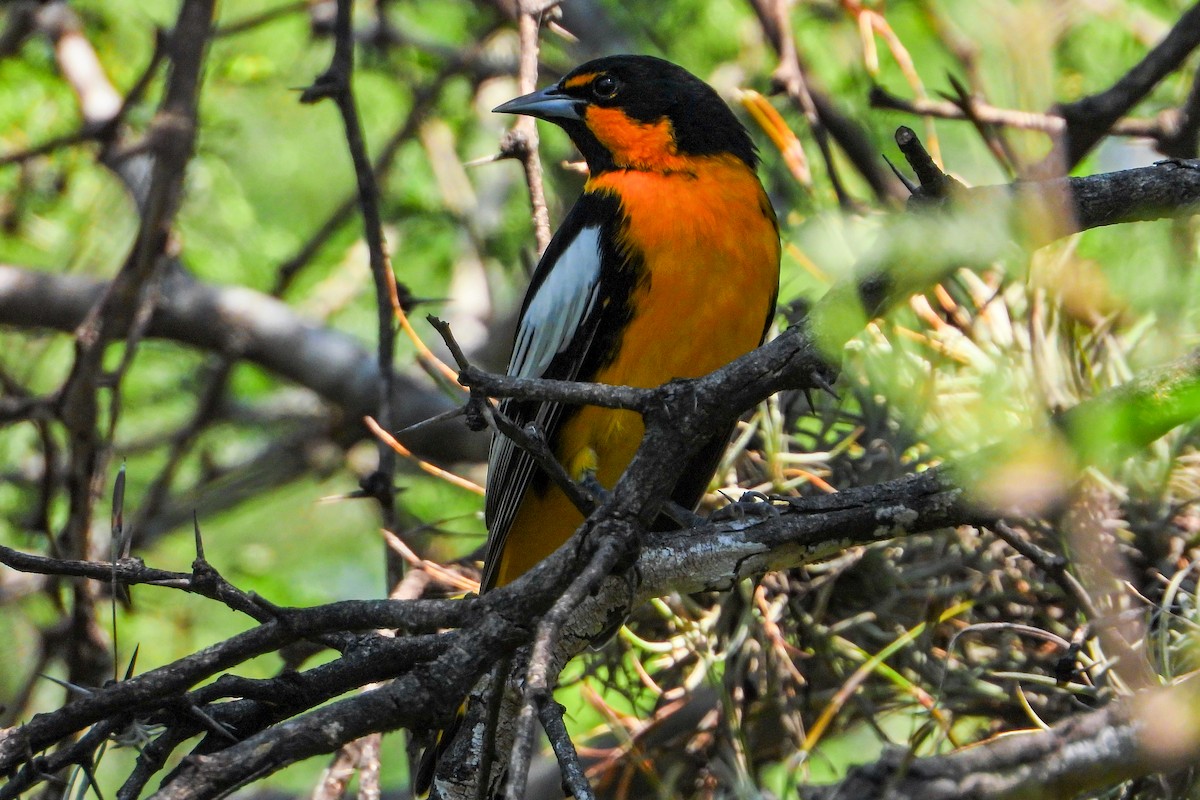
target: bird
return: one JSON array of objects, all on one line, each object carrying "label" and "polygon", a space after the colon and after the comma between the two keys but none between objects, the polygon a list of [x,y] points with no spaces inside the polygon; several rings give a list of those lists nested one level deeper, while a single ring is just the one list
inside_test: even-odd
[{"label": "bird", "polygon": [[[759,158],[751,136],[715,90],[677,64],[647,55],[614,55],[583,63],[552,86],[499,105],[495,112],[534,116],[563,128],[586,162],[589,173],[582,193],[564,219],[536,267],[521,309],[507,375],[654,388],[676,378],[696,378],[723,366],[761,344],[773,316],[778,290],[780,243],[776,215],[756,173]],[[502,434],[494,435],[490,451],[484,516],[488,532],[481,591],[510,583],[563,544],[583,522],[583,515],[530,456]],[[567,473],[576,480],[588,477],[611,489],[632,459],[645,433],[637,411],[508,399],[500,403],[500,412],[521,427],[536,424]],[[733,431],[719,429],[685,467],[670,499],[689,511],[698,505]]]},{"label": "bird", "polygon": [[[613,55],[585,62],[548,87],[506,102],[493,111],[533,116],[561,127],[585,159],[589,173],[581,195],[568,212],[536,266],[522,304],[507,372],[508,376],[594,382],[652,389],[676,378],[696,378],[721,367],[761,344],[773,317],[778,290],[780,243],[777,217],[757,176],[758,152],[748,132],[715,90],[680,66],[646,55]],[[566,542],[585,517],[528,453],[499,432],[492,437],[485,497],[486,546],[480,593],[509,584]],[[632,459],[644,435],[644,423],[636,411],[505,398],[497,410],[521,428],[535,424],[568,474],[577,481],[589,478],[611,489]],[[732,432],[730,428],[712,431],[704,447],[686,465],[670,499],[692,510],[705,492]],[[414,784],[420,794],[428,790],[436,763],[462,719],[457,720],[424,755]]]}]

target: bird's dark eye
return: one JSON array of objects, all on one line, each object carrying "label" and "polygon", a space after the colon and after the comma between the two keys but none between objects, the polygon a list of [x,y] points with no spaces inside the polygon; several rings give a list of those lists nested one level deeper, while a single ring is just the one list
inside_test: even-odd
[{"label": "bird's dark eye", "polygon": [[595,96],[606,99],[613,97],[616,93],[619,86],[618,80],[610,75],[602,75],[594,80],[591,87]]}]

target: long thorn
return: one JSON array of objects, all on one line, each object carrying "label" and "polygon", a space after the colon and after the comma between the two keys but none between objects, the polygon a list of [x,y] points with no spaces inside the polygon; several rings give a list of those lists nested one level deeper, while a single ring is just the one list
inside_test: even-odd
[{"label": "long thorn", "polygon": [[201,532],[198,523],[198,517],[195,508],[193,511],[194,535],[196,555],[197,561],[206,563],[205,555]]}]

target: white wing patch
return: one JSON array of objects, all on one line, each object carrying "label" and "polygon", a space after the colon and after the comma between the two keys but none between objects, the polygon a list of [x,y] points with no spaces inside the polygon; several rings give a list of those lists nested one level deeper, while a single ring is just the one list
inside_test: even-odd
[{"label": "white wing patch", "polygon": [[543,374],[555,356],[570,344],[580,324],[587,316],[595,302],[601,267],[599,227],[583,228],[563,251],[530,301],[520,322],[508,371],[511,376],[536,378]]},{"label": "white wing patch", "polygon": [[[581,228],[559,255],[527,303],[519,325],[507,374],[518,377],[544,377],[556,356],[573,345],[585,324],[594,332],[595,324],[588,325],[589,317],[596,313],[601,271],[600,226]],[[485,510],[489,533],[482,590],[490,589],[494,583],[507,536],[535,469],[535,461],[505,436],[494,435],[490,452],[488,487]],[[521,424],[534,423],[550,436],[564,408],[559,403],[545,402],[536,405],[530,418],[515,418]],[[507,414],[525,414],[524,405],[508,399],[501,402],[500,411]],[[567,380],[575,379],[582,361],[555,371],[555,377]],[[577,345],[584,354],[591,346],[591,341],[580,341]]]}]

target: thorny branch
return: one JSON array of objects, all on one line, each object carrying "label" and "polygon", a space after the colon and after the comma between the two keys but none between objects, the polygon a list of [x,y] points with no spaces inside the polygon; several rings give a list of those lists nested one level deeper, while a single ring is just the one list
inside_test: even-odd
[{"label": "thorny branch", "polygon": [[[1031,130],[1056,135],[1066,131],[1067,123],[1065,117],[1052,113],[1044,113],[996,107],[980,100],[972,98],[972,114],[982,123],[1018,129]],[[969,116],[958,102],[946,99],[940,100],[925,98],[906,99],[898,96],[879,86],[873,86],[869,96],[872,107],[898,111],[949,120],[968,120]],[[1161,121],[1125,118],[1116,121],[1108,131],[1108,135],[1135,137],[1159,138],[1167,133]]]},{"label": "thorny branch", "polygon": [[1061,172],[1070,171],[1106,135],[1109,129],[1140,101],[1165,77],[1175,71],[1200,43],[1200,4],[1196,4],[1183,14],[1164,39],[1138,63],[1106,90],[1059,106],[1056,110],[1067,122],[1066,134],[1057,144],[1057,152],[1050,155],[1047,162],[1061,161]]},{"label": "thorny branch", "polygon": [[[489,593],[485,598],[466,601],[348,601],[307,609],[274,609],[262,625],[189,657],[97,691],[50,714],[44,714],[0,738],[0,773],[20,765],[28,749],[37,752],[58,739],[119,711],[147,714],[191,685],[247,659],[301,639],[332,631],[398,628],[414,634],[461,625],[463,636],[370,640],[375,679],[387,674],[388,667],[379,665],[383,646],[399,654],[414,647],[459,658],[467,651],[485,667],[490,647],[522,640],[515,630],[553,605],[560,595],[556,588],[572,575],[577,555],[569,546],[514,584]],[[756,525],[741,521],[658,535],[647,542],[640,593],[660,594],[682,578],[680,564],[687,563],[686,586],[723,585],[736,574],[745,574],[804,555],[826,554],[855,541],[871,541],[885,535],[875,504],[889,499],[897,509],[912,509],[907,530],[942,527],[956,514],[958,492],[931,475],[883,486],[800,504]],[[470,686],[460,673],[430,675],[429,693],[411,697],[393,726],[434,722],[434,716],[447,713],[442,699]],[[110,564],[65,562],[31,557],[8,551],[1,553],[11,566],[86,575],[96,580],[110,580],[113,568]],[[121,563],[117,569],[119,581],[156,584],[168,589],[188,589],[192,576]],[[269,696],[272,683],[281,691],[296,691],[297,681],[287,676],[260,684],[253,696]],[[207,703],[226,695],[218,683],[213,690],[200,690],[196,700]],[[487,641],[476,642],[469,632],[476,629],[489,631]],[[245,698],[249,684],[228,682]],[[346,654],[362,661],[362,643]],[[617,593],[625,603],[627,590],[613,585]],[[217,720],[230,719],[229,711],[215,714]],[[334,685],[335,694],[354,686]]]},{"label": "thorny branch", "polygon": [[1034,176],[1043,177],[1070,172],[1106,135],[1154,138],[1163,154],[1179,158],[1196,158],[1196,126],[1200,124],[1195,104],[1200,101],[1195,87],[1183,108],[1151,120],[1125,118],[1126,114],[1166,77],[1176,71],[1200,43],[1200,6],[1194,6],[1182,15],[1163,40],[1107,90],[1059,105],[1044,113],[998,108],[971,97],[969,109],[962,100],[903,99],[878,86],[872,88],[869,99],[874,107],[892,109],[936,118],[971,120],[990,125],[1041,131],[1051,135],[1056,143],[1055,151],[1031,171]]},{"label": "thorny branch", "polygon": [[1117,702],[1093,713],[1077,716],[1044,731],[1031,731],[945,755],[914,759],[905,749],[892,749],[879,761],[852,769],[848,777],[835,785],[813,789],[806,796],[819,800],[885,797],[889,800],[947,800],[964,797],[1019,798],[1026,800],[1053,800],[1100,790],[1141,775],[1178,769],[1199,746],[1194,731],[1185,733],[1183,740],[1168,741],[1154,732],[1157,714],[1173,707],[1193,708],[1198,699],[1194,679],[1175,687],[1136,697],[1134,702]]},{"label": "thorny branch", "polygon": [[[117,710],[147,712],[185,687],[251,656],[321,631],[399,627],[416,632],[473,620],[490,634],[476,640],[469,622],[460,636],[428,640],[423,646],[461,659],[464,652],[477,653],[479,670],[485,669],[498,646],[511,646],[524,638],[505,623],[494,629],[486,622],[498,614],[510,620],[526,620],[560,596],[556,591],[577,555],[568,546],[521,580],[470,603],[428,601],[344,603],[307,610],[280,610],[277,619],[196,656],[194,667],[184,667],[193,657],[107,688],[10,732],[0,743],[0,770],[19,765],[28,749],[39,750],[66,733],[101,720]],[[738,578],[825,557],[854,544],[960,523],[975,516],[962,503],[962,495],[938,470],[894,482],[797,502],[766,518],[753,514],[745,519],[651,537],[643,550],[638,598],[659,595],[672,588],[685,592],[725,585]],[[267,728],[237,752],[247,754],[250,742],[306,741],[295,757],[332,745],[324,736],[314,741],[307,736],[333,719],[360,719],[360,712],[371,711],[369,726],[385,729],[405,724],[433,724],[445,710],[439,699],[465,689],[472,679],[462,672],[446,673],[439,668],[403,684],[404,702],[395,707],[379,695],[348,702],[336,716],[301,717],[286,727]],[[592,603],[592,625],[605,625],[609,603],[630,601],[623,581],[613,581]],[[219,778],[215,767],[188,773],[180,788],[202,778],[201,786],[230,787],[232,778]],[[255,768],[274,769],[293,759],[273,746]],[[98,579],[110,575],[110,566],[100,563],[90,568]],[[399,639],[386,646],[401,649],[419,644],[409,639]],[[366,729],[353,727],[343,730],[346,742]],[[218,762],[228,767],[235,761],[232,753]],[[895,518],[881,517],[881,509],[891,509]],[[269,681],[256,691],[270,694]],[[215,695],[196,698],[211,703]],[[215,716],[227,720],[232,710]],[[378,651],[369,661],[380,664]],[[248,687],[236,689],[245,698]],[[398,663],[389,659],[387,670]]]},{"label": "thorny branch", "polygon": [[[721,534],[721,548],[706,547],[706,538],[695,530],[650,540],[643,553],[641,590],[660,594],[671,587],[685,591],[723,584],[734,578],[827,555],[854,542],[895,535],[899,529],[880,526],[879,508],[895,507],[910,531],[953,524],[967,519],[952,498],[947,506],[937,481],[928,475],[904,485],[904,492],[919,484],[935,489],[927,517],[910,494],[904,502],[886,503],[881,486],[857,504],[853,492],[823,498],[800,516],[785,513],[739,530],[749,549],[740,553],[727,534]],[[645,405],[651,433],[630,472],[637,477],[625,479],[593,520],[596,530],[605,530],[600,521],[611,515],[647,518],[670,479],[671,466],[689,446],[681,430],[703,430],[778,389],[809,384],[814,372],[826,364],[803,325],[717,373],[697,381],[672,384],[650,392],[654,400]],[[1190,210],[1200,189],[1197,171],[1186,166],[1168,165],[1105,176],[1065,184],[1064,189],[1079,186],[1077,224],[1081,226]],[[64,734],[100,720],[113,709],[140,709],[154,706],[147,695],[132,705],[124,694],[144,685],[133,683],[130,690],[121,685],[65,707],[52,727],[43,722],[13,731],[0,745],[0,768],[14,768],[27,748],[41,749]],[[548,608],[559,594],[532,588],[557,585],[548,579],[573,558],[570,546],[518,583],[489,595],[486,607],[494,611],[519,598],[524,621],[538,614],[526,604],[534,596]],[[796,549],[797,525],[814,525],[819,510],[826,509],[823,530],[837,534],[812,548]],[[412,707],[411,715],[374,717],[373,725],[430,724],[443,709]],[[429,696],[441,698],[463,690],[479,672],[453,672],[457,683],[439,682]],[[201,672],[173,673],[172,686],[184,686],[229,664],[225,657],[209,662]],[[497,629],[479,647],[512,646],[522,635]],[[598,402],[603,388],[584,386],[574,400]],[[1175,415],[1165,414],[1156,429],[1160,431],[1180,421],[1181,405]],[[278,750],[256,767],[273,769],[283,765]],[[287,736],[283,729],[268,728],[257,736]],[[95,576],[109,578],[111,567],[97,566]],[[320,737],[310,745],[318,752],[330,742]],[[454,638],[456,652],[474,638]],[[479,671],[489,663],[472,643],[470,652],[480,653]],[[857,531],[849,520],[860,515],[864,526]],[[566,387],[550,386],[552,390],[568,400]],[[488,391],[502,390],[504,379],[497,379]],[[215,772],[205,771],[206,779],[220,784]],[[428,689],[432,673],[417,681]],[[315,718],[302,726],[307,732],[318,722]],[[1151,387],[1146,388],[1146,397],[1158,397]],[[376,700],[362,701],[377,711]],[[1157,180],[1167,187],[1150,190]]]},{"label": "thorny branch", "polygon": [[[552,675],[552,660],[565,626],[576,609],[600,584],[613,570],[623,554],[616,539],[607,539],[602,541],[585,569],[571,583],[546,614],[538,625],[526,673],[524,694],[516,722],[517,728],[508,769],[508,784],[506,792],[508,800],[520,800],[524,797],[529,765],[532,755],[535,731],[535,716],[540,708],[553,701],[552,691],[557,680],[556,674]],[[565,760],[563,764],[564,779],[568,778],[574,766]]]},{"label": "thorny branch", "polygon": [[[75,333],[75,357],[68,376],[55,396],[55,413],[67,431],[69,457],[66,479],[69,511],[61,537],[67,553],[78,558],[87,557],[94,502],[105,478],[111,445],[111,432],[120,414],[120,382],[144,333],[156,299],[156,284],[169,251],[174,217],[180,203],[183,179],[195,139],[200,76],[214,5],[204,0],[184,2],[168,47],[171,65],[164,98],[142,146],[150,160],[149,181],[129,184],[141,211],[141,223],[131,252],[102,297],[90,308]],[[74,593],[75,615],[81,627],[75,647],[98,646],[91,631],[92,597],[85,585],[77,584]],[[70,681],[84,685],[97,683],[96,660],[82,650],[68,658]],[[115,370],[105,372],[104,357],[109,343],[125,336],[124,355]],[[106,410],[102,406],[102,387],[107,388],[111,399]],[[99,428],[105,411],[108,417],[108,436]],[[91,69],[87,87],[99,80]],[[77,85],[79,93],[96,90]],[[105,116],[112,119],[119,106]]]},{"label": "thorny branch", "polygon": [[[447,696],[461,696],[497,656],[532,641],[531,621],[539,619],[526,699],[548,730],[560,724],[547,694],[554,680],[546,653],[581,616],[579,641],[631,601],[628,583],[614,578],[587,597],[624,552],[615,544],[653,517],[683,455],[696,446],[688,431],[711,429],[777,389],[824,385],[846,335],[902,294],[901,282],[884,271],[889,254],[873,255],[859,280],[832,293],[805,321],[759,351],[708,377],[649,390],[531,381],[523,384],[463,367],[462,381],[480,393],[636,408],[645,414],[649,435],[629,473],[589,522],[587,534],[510,587],[464,602],[338,604],[311,609],[278,609],[197,568],[191,574],[159,571],[128,560],[112,564],[75,559],[46,559],[2,549],[0,560],[16,568],[87,580],[150,584],[210,595],[261,620],[260,626],[185,659],[98,690],[0,735],[0,773],[16,776],[0,794],[9,797],[72,764],[87,765],[106,738],[137,717],[171,726],[145,751],[121,796],[134,796],[189,736],[208,733],[195,755],[166,777],[161,796],[184,797],[220,794],[311,754],[327,752],[367,732],[444,724]],[[667,592],[725,587],[744,577],[829,556],[848,546],[985,519],[988,513],[970,508],[948,470],[933,470],[917,476],[786,505],[760,503],[743,518],[644,538],[635,601]],[[975,190],[954,186],[924,159],[913,136],[901,144],[922,179],[923,200],[956,205],[988,204],[1006,218],[1029,218],[1028,207],[1072,210],[1068,223],[1023,231],[1023,242],[1033,247],[1077,229],[1194,212],[1199,194],[1196,162],[1181,162],[1106,176]],[[38,308],[69,329],[84,320],[98,293],[130,296],[124,272],[139,272],[139,285],[166,252],[178,188],[174,175],[134,189],[143,207],[144,234],[121,276],[107,287],[91,286],[80,313]],[[1137,719],[1123,706],[1112,706],[1074,726],[1060,726],[1026,752],[1035,756],[1067,745],[1113,745],[1113,769],[1130,776],[1177,762],[1144,756]],[[1197,366],[1190,357],[1131,387],[1115,405],[1143,402],[1151,422],[1126,441],[1132,448],[1191,418]],[[176,101],[193,100],[207,27],[189,40],[200,51],[174,50],[167,107],[183,116],[165,116],[142,144],[114,152],[122,161],[156,152],[157,135],[173,141],[160,152],[186,161],[195,122]],[[334,632],[341,655],[328,665],[259,682],[226,676],[200,690],[191,687],[255,655]],[[101,313],[99,341],[128,337],[128,357],[144,333],[196,341],[218,339],[229,331],[199,331],[212,321],[184,317],[178,328],[162,327],[170,296],[155,302],[149,293],[126,307],[136,311],[115,321]],[[882,785],[970,770],[1008,769],[1012,751],[1001,743],[914,767],[906,758],[889,761],[856,777]],[[0,310],[28,316],[29,275],[13,268],[0,283]],[[1161,60],[1112,90],[1126,103],[1160,78]],[[349,88],[349,3],[339,3],[338,62]],[[535,11],[522,5],[522,75],[531,49],[536,77]],[[311,711],[315,706],[368,682],[398,676],[394,684]],[[368,384],[387,406],[403,389],[384,390],[391,360]],[[1096,764],[1063,758],[1060,779],[1074,783]],[[858,304],[851,324],[823,326],[850,296]],[[578,766],[552,731],[567,780],[580,781]],[[392,626],[418,635],[391,640],[372,634],[345,634]],[[187,2],[176,29],[178,43],[189,22],[183,15],[204,10],[204,3]],[[275,353],[270,363],[299,371],[298,356]],[[524,744],[511,752],[514,775],[528,766]],[[1178,60],[1182,38],[1174,34],[1173,45],[1154,59]],[[942,264],[912,281],[923,286],[946,273]],[[68,747],[39,755],[90,725],[95,726]],[[371,173],[362,150],[354,160],[360,180]],[[998,795],[1031,787],[1020,782],[993,790]],[[1114,726],[1116,741],[1103,741],[1102,723]],[[384,257],[380,238],[372,252],[373,268]],[[1062,425],[1069,432],[1085,411]],[[926,784],[910,796],[931,796]],[[1116,775],[1097,770],[1087,780]],[[1189,757],[1196,742],[1184,742]]]},{"label": "thorny branch", "polygon": [[[338,0],[335,28],[335,48],[330,66],[301,96],[301,103],[313,103],[326,98],[332,99],[339,110],[358,185],[358,199],[363,221],[375,291],[378,322],[378,365],[380,381],[376,417],[386,430],[394,427],[393,401],[395,381],[395,304],[405,304],[411,296],[406,287],[397,283],[384,247],[378,188],[374,171],[369,159],[352,88],[354,66],[352,16],[353,0]],[[379,502],[386,529],[395,528],[394,489],[393,483],[396,467],[396,453],[381,440],[377,443],[378,463],[376,472],[363,479],[363,488]]]},{"label": "thorny branch", "polygon": [[[858,332],[863,318],[873,316],[918,285],[901,285],[882,269],[890,260],[881,256],[867,262],[880,265],[864,271],[866,276],[832,290],[814,306],[805,322],[723,369],[695,381],[675,381],[652,391],[652,398],[641,407],[648,431],[640,449],[614,490],[584,526],[587,536],[602,542],[607,522],[615,523],[608,535],[619,535],[619,520],[637,520],[642,527],[653,520],[678,476],[677,469],[701,443],[684,432],[709,430],[728,422],[742,410],[783,389],[822,386],[833,367],[825,353],[839,352],[847,339]],[[917,195],[922,202],[988,206],[989,220],[1022,218],[1017,209],[1024,203],[1053,203],[1057,209],[1074,201],[1074,213],[1062,227],[1025,233],[1021,238],[1039,244],[1085,226],[1112,224],[1114,209],[1083,191],[1075,195],[1073,184],[1052,182],[1046,187],[1021,187],[1014,192],[1004,186],[977,190],[964,189],[937,169],[912,132],[902,128],[896,139],[923,183]],[[1138,196],[1152,182],[1155,169],[1164,177],[1180,170],[1195,172],[1182,164],[1116,174],[1130,181],[1121,197]],[[1154,201],[1147,207],[1192,209],[1200,195],[1200,176],[1188,176],[1184,205]],[[916,279],[921,282],[937,281],[963,263],[953,258]],[[474,784],[456,781],[446,783],[445,796],[467,796]],[[1190,411],[1179,408],[1169,421],[1174,424],[1185,422]],[[584,387],[580,393],[604,393],[605,386]],[[523,755],[518,751],[512,755],[514,765],[520,765]],[[568,387],[550,385],[550,389],[568,394]],[[463,764],[455,764],[448,772],[461,772]],[[477,756],[474,767],[490,758]],[[504,384],[498,377],[492,387]],[[1096,176],[1108,181],[1115,176]]]}]

